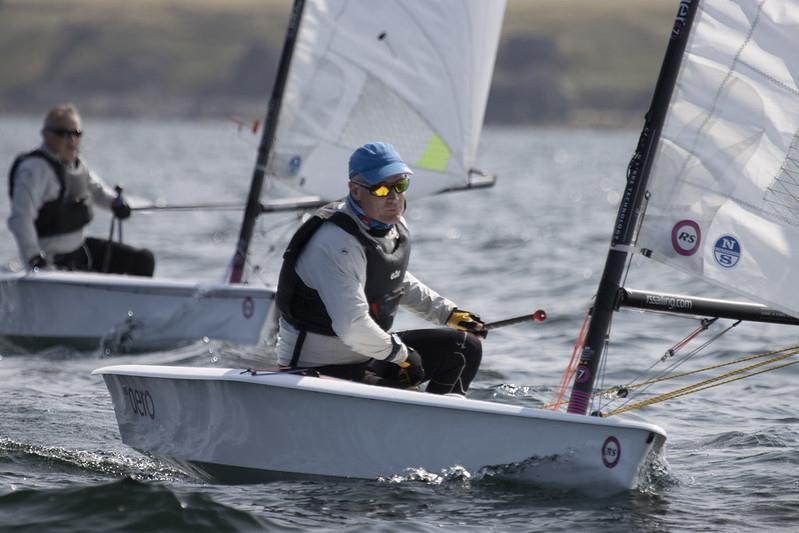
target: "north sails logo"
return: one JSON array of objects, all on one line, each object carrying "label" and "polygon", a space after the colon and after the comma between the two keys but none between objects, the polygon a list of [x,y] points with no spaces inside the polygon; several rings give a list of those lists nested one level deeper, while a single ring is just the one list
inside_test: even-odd
[{"label": "north sails logo", "polygon": [[393,280],[397,279],[400,275],[401,274],[400,270],[396,270],[390,275],[390,279]]},{"label": "north sails logo", "polygon": [[737,239],[730,235],[724,235],[717,240],[714,247],[714,256],[718,264],[724,268],[732,268],[738,263],[741,257],[742,251],[741,245]]},{"label": "north sails logo", "polygon": [[290,160],[287,167],[288,175],[293,176],[297,174],[301,166],[301,159],[299,155],[294,155]]}]

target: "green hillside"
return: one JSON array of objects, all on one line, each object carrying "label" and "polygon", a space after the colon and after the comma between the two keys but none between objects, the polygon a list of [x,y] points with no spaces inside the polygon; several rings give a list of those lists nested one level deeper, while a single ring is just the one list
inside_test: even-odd
[{"label": "green hillside", "polygon": [[[54,102],[75,101],[87,115],[230,116],[259,117],[264,112],[291,3],[283,0],[0,0],[0,113],[41,113]],[[649,101],[677,5],[677,0],[509,0],[488,109],[488,122],[553,124],[638,125]]]}]

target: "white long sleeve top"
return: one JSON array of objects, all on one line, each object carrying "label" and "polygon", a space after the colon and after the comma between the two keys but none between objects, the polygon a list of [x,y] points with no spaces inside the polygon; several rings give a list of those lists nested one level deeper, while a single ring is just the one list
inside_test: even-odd
[{"label": "white long sleeve top", "polygon": [[[329,336],[307,332],[302,348],[298,366],[311,367],[332,364],[351,364],[364,362],[372,358],[403,362],[407,357],[407,348],[402,344],[399,352],[392,354],[394,346],[391,335],[385,331],[371,318],[364,289],[366,281],[366,255],[360,241],[335,224],[325,223],[314,234],[300,255],[295,268],[301,280],[309,287],[317,291],[331,319],[336,336]],[[406,271],[403,282],[404,291],[400,304],[423,318],[439,324],[445,324],[450,314],[456,307],[454,303],[444,298]],[[298,334],[296,329],[281,318],[279,326],[277,349],[279,365],[290,364]],[[376,242],[368,233],[366,227],[344,204],[340,209],[356,220],[363,234]],[[398,233],[392,229],[387,237],[397,237]]]},{"label": "white long sleeve top", "polygon": [[[82,245],[85,237],[83,228],[69,233],[39,238],[34,224],[41,207],[46,203],[57,199],[60,192],[60,183],[50,164],[41,157],[30,157],[21,162],[16,171],[10,215],[7,221],[8,228],[15,237],[22,263],[26,266],[31,257],[42,252],[50,262],[52,255],[71,252]],[[109,210],[116,194],[93,171],[88,170],[89,177],[87,187],[93,204]],[[54,155],[43,145],[40,149]]]}]

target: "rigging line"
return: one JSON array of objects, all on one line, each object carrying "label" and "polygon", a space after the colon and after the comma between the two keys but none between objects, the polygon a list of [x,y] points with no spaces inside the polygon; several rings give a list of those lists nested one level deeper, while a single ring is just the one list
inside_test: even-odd
[{"label": "rigging line", "polygon": [[[604,384],[607,370],[608,350],[608,344],[609,346],[608,338],[606,337],[599,369],[598,368],[600,384]],[[598,400],[599,405],[599,409],[601,412],[602,404],[602,399],[600,396]],[[590,407],[592,407],[594,399],[594,395],[592,393],[591,399],[591,403]],[[595,411],[591,411],[592,413]]]},{"label": "rigging line", "polygon": [[[776,354],[786,352],[793,349],[795,353],[799,353],[799,346],[792,346],[792,347],[748,356],[715,365],[708,366],[685,372],[643,382],[636,385],[631,385],[631,388],[639,387],[652,384],[693,375],[710,370],[715,370],[727,366],[731,366]],[[609,389],[605,392],[612,392],[612,389]]]},{"label": "rigging line", "polygon": [[[258,229],[259,231],[258,233],[263,236],[268,235],[273,231],[284,226],[289,226],[294,223],[296,223],[298,218],[300,219],[302,218],[302,213],[295,216],[290,216],[282,220],[276,222],[270,226],[264,227],[263,221]],[[306,212],[303,210],[303,214]]]},{"label": "rigging line", "polygon": [[[623,407],[602,415],[604,417],[611,416],[686,395],[736,381],[768,372],[788,367],[799,363],[799,361],[794,361],[742,375],[738,375],[745,371],[750,370],[799,354],[799,351],[776,357],[771,360],[763,362],[700,382],[696,384],[679,389]],[[723,378],[730,378],[723,380]]]},{"label": "rigging line", "polygon": [[[725,377],[733,375],[778,361],[794,355],[799,354],[799,349],[793,348],[785,349],[794,351],[776,356],[769,360],[725,373],[713,378],[708,379],[691,386],[686,387],[683,389],[689,389],[693,387],[697,387],[705,383],[717,381]],[[701,369],[694,371],[672,376],[659,380],[662,381],[690,375],[707,370],[710,370],[743,362],[785,351],[785,350],[770,352],[744,358],[731,362]],[[629,404],[631,400],[627,400],[613,412],[619,412],[620,409],[627,409],[625,406]],[[657,398],[671,393],[666,393],[654,397]],[[639,396],[645,389],[638,392]],[[631,405],[636,405],[640,402]]]},{"label": "rigging line", "polygon": [[[263,230],[262,234],[265,235],[269,234],[271,237],[271,232],[281,226],[285,226],[281,235],[268,246],[265,256],[269,258],[276,248],[278,242],[285,241],[288,234],[295,229],[293,223],[297,222],[292,218],[287,219],[287,220],[274,224],[270,227]],[[254,273],[260,282],[267,286],[271,285],[262,277],[263,270],[249,253],[245,259],[251,273]]]},{"label": "rigging line", "polygon": [[[777,354],[792,351],[789,355],[799,354],[799,345],[781,349],[748,356],[731,361],[701,368],[695,370],[653,379],[637,384],[630,385],[629,388],[634,388],[688,376],[707,371],[734,365]],[[602,392],[609,393],[614,392],[614,387]]]},{"label": "rigging line", "polygon": [[[287,234],[289,230],[293,229],[292,224],[296,223],[296,217],[288,217],[267,227],[263,228],[263,219],[259,220],[258,236],[271,236],[270,232],[284,225],[286,229],[278,239],[275,239],[276,242],[284,238]],[[265,286],[269,286],[272,284],[266,280],[262,276],[263,271],[257,263],[252,259],[252,254],[248,253],[245,259],[245,265],[248,267],[250,275],[253,276]],[[275,245],[271,244],[266,255],[268,255],[274,251]],[[230,268],[228,268],[223,279],[228,279],[230,272]]]},{"label": "rigging line", "polygon": [[709,328],[709,326],[718,320],[718,316],[712,319],[701,319],[700,324],[695,330],[681,340],[676,343],[670,348],[666,350],[660,361],[664,361],[669,358],[673,357],[676,352],[680,350],[701,333]]},{"label": "rigging line", "polygon": [[684,356],[680,359],[667,366],[660,374],[663,375],[676,369],[703,350],[722,336],[741,323],[741,320],[738,320],[732,324]]},{"label": "rigging line", "polygon": [[[687,354],[679,360],[674,362],[658,373],[655,377],[640,383],[638,383],[634,380],[625,385],[613,387],[598,393],[600,395],[606,395],[625,391],[624,398],[628,398],[626,392],[632,389],[644,388],[635,394],[642,394],[653,384],[719,367],[734,364],[742,360],[735,361],[680,374],[669,374],[693,357],[730,330],[738,325],[742,321],[739,320]],[[652,364],[645,372],[652,370],[658,363],[663,361],[662,357],[660,360]],[[630,397],[625,404],[633,400]]]},{"label": "rigging line", "polygon": [[[600,384],[604,384],[607,371],[607,365],[609,349],[609,342],[615,316],[615,313],[612,313],[608,320],[608,324],[607,331],[605,335],[601,354],[600,365],[596,370],[598,379]],[[593,393],[589,398],[589,409],[592,408],[595,397]],[[631,262],[631,253],[628,257],[628,269]],[[600,410],[601,408],[601,397],[600,399]],[[595,410],[592,413],[599,410]]]}]

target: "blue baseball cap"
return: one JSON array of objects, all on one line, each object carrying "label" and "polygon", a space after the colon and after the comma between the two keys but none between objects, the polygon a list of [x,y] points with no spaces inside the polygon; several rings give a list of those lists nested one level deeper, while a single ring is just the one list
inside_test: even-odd
[{"label": "blue baseball cap", "polygon": [[383,181],[387,178],[399,174],[414,174],[410,168],[403,160],[395,148],[390,144],[382,142],[376,142],[363,145],[354,151],[349,160],[349,179],[354,180],[369,186],[375,185]]}]

